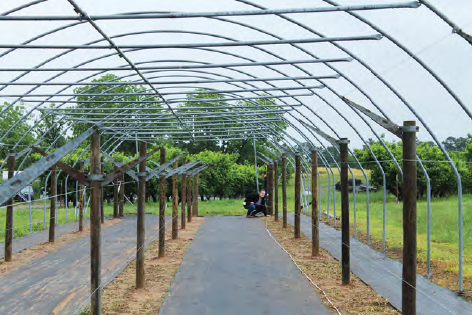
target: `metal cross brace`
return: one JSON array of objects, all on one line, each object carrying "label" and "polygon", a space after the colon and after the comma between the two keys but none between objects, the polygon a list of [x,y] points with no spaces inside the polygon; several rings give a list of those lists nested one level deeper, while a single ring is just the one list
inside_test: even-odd
[{"label": "metal cross brace", "polygon": [[0,204],[4,203],[19,192],[23,188],[30,184],[43,173],[57,163],[63,157],[78,146],[98,129],[99,125],[97,124],[88,129],[88,130],[63,146],[50,154],[46,157],[43,157],[37,162],[22,172],[11,178],[2,185],[0,187]]},{"label": "metal cross brace", "polygon": [[369,117],[375,122],[398,137],[402,139],[402,132],[401,127],[396,124],[393,122],[374,113],[358,104],[350,100],[345,97],[340,98],[349,106],[358,110],[364,114]]},{"label": "metal cross brace", "polygon": [[208,165],[203,165],[187,173],[188,176],[194,176],[196,175],[208,167],[210,166]]},{"label": "metal cross brace", "polygon": [[[106,153],[104,152],[101,153],[116,166],[119,167],[121,167],[125,164],[116,160],[112,157]],[[135,171],[130,169],[125,173],[127,174],[131,177],[137,181],[139,181],[139,179]]]},{"label": "metal cross brace", "polygon": [[168,168],[166,172],[166,178],[168,178],[173,175],[176,174],[180,175],[181,174],[195,166],[201,162],[197,160],[198,161],[193,161],[185,165],[182,165],[182,166],[175,169]]},{"label": "metal cross brace", "polygon": [[185,154],[182,154],[165,163],[161,165],[156,169],[149,173],[147,177],[146,176],[146,181],[147,181],[154,177],[162,175],[167,175],[165,174],[160,174],[164,172],[166,173],[169,171],[166,169]]},{"label": "metal cross brace", "polygon": [[260,152],[258,152],[258,153],[270,162],[267,164],[272,164],[274,160],[268,157],[264,154]]}]

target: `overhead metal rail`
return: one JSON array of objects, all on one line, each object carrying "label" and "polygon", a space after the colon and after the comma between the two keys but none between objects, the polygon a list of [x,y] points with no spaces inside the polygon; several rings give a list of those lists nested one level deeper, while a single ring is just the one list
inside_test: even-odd
[{"label": "overhead metal rail", "polygon": [[334,7],[297,8],[266,10],[242,11],[205,12],[187,12],[165,13],[120,14],[114,15],[89,15],[79,14],[79,16],[12,16],[6,15],[0,16],[0,21],[4,20],[15,21],[80,21],[87,20],[91,21],[106,20],[146,19],[166,19],[208,17],[225,16],[256,16],[263,15],[286,14],[318,13],[327,12],[352,11],[377,10],[388,9],[411,8],[418,8],[421,4],[417,1],[412,1],[408,2],[386,4],[364,5],[338,6]]}]

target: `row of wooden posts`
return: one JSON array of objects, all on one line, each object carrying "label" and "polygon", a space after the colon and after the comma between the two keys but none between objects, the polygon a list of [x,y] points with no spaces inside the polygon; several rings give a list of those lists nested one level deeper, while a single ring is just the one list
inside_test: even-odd
[{"label": "row of wooden posts", "polygon": [[[416,160],[416,136],[417,128],[414,121],[405,121],[403,128],[403,171],[404,177],[403,190],[404,194],[403,205],[403,251],[402,296],[402,314],[416,315],[416,257],[417,253],[416,234],[417,227],[416,220],[417,169]],[[342,285],[350,285],[350,236],[348,170],[348,139],[342,138],[337,143],[340,149],[341,179],[341,205],[342,211],[341,234],[341,247],[342,257],[341,261],[342,271]],[[320,248],[319,229],[318,194],[318,160],[317,151],[313,150],[311,154],[312,167],[311,174],[311,186],[312,256],[318,256]],[[268,214],[273,215],[275,221],[279,221],[278,207],[277,160],[267,166],[267,199]],[[301,158],[300,154],[295,154],[295,193],[294,238],[301,238],[301,227],[300,223],[301,213]],[[287,228],[287,200],[286,185],[287,179],[286,162],[286,156],[282,155],[282,191],[283,213],[283,227]]]},{"label": "row of wooden posts", "polygon": [[[104,223],[103,190],[101,183],[104,178],[104,166],[100,158],[100,137],[98,133],[93,133],[90,138],[90,173],[87,177],[84,173],[84,161],[79,161],[79,170],[72,175],[89,179],[90,195],[90,229],[91,251],[91,310],[94,315],[101,314],[101,223]],[[145,206],[146,178],[147,174],[146,167],[147,143],[141,141],[139,149],[140,163],[139,161],[138,186],[136,272],[136,287],[142,289],[145,285],[144,255],[145,231]],[[198,195],[199,177],[198,173],[191,176],[183,172],[182,177],[181,204],[181,229],[186,229],[186,222],[191,222],[193,217],[198,216]],[[158,258],[165,257],[165,240],[166,176],[162,171],[159,175],[159,228],[158,235],[159,243]],[[114,189],[114,205],[113,218],[124,216],[124,173],[116,170],[119,168],[115,166]],[[56,193],[56,167],[64,165],[59,163],[51,168],[51,188],[50,209],[49,242],[55,242]],[[5,244],[5,261],[12,261],[13,221],[13,197],[7,203],[7,210]],[[178,238],[178,230],[179,226],[178,219],[178,176],[176,172],[172,178],[172,239]],[[79,232],[84,230],[84,183],[81,181],[79,191]],[[8,162],[9,178],[14,177],[15,165],[15,153],[11,151]],[[160,148],[160,165],[166,163],[166,155],[165,148]],[[173,165],[174,169],[179,167],[177,159]],[[182,166],[188,161],[184,157]]]}]

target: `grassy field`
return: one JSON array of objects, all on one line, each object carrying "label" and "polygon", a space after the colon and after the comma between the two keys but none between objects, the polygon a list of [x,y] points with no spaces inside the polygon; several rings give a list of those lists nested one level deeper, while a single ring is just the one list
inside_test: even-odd
[{"label": "grassy field", "polygon": [[[449,271],[457,272],[458,242],[458,206],[457,197],[451,197],[433,200],[432,207],[432,258],[437,261],[442,262]],[[397,204],[393,195],[387,195],[386,216],[386,241],[387,249],[397,249],[402,247],[402,204]],[[464,274],[472,277],[472,195],[464,195],[463,201],[464,229]],[[245,215],[246,211],[242,206],[242,200],[213,200],[199,203],[199,214],[204,215]],[[382,242],[383,211],[383,192],[370,193],[370,232],[372,242]],[[427,205],[426,200],[421,199],[418,203],[418,248],[420,261],[426,261]],[[29,211],[28,206],[24,204],[20,207],[16,207],[14,211],[14,238],[29,234]],[[357,193],[356,199],[357,203],[356,211],[358,236],[362,241],[366,233],[366,193]],[[39,201],[34,204],[32,212],[33,231],[38,231],[44,229],[44,202]],[[294,188],[292,179],[289,183],[287,189],[288,193],[287,197],[288,211],[293,213],[294,205]],[[0,209],[0,242],[4,241],[4,234],[6,207]],[[66,212],[64,207],[59,207],[57,216],[58,224],[66,224]],[[323,188],[320,203],[323,212],[327,211],[327,188]],[[158,213],[158,203],[146,203],[146,213]],[[325,169],[320,169],[322,186],[328,185],[328,177]],[[341,214],[340,193],[336,192],[336,205],[337,217]],[[75,221],[74,208],[69,206],[68,213],[68,222]],[[105,205],[105,212],[108,217],[113,214],[113,204]],[[135,208],[126,202],[125,213],[136,213]],[[354,219],[352,193],[350,199],[351,225]],[[47,229],[49,220],[49,209],[47,205],[45,220]],[[281,187],[279,193],[279,212],[282,211]],[[333,199],[331,195],[329,212],[333,214]],[[362,173],[356,169],[355,178],[363,178]],[[171,214],[171,203],[168,203],[167,214]],[[334,223],[331,217],[330,224]],[[336,181],[340,180],[338,175]]]}]

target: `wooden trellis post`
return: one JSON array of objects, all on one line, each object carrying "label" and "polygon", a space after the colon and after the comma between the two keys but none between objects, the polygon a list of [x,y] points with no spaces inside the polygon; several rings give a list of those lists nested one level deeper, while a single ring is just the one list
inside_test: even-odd
[{"label": "wooden trellis post", "polygon": [[[166,200],[165,191],[166,187],[165,182],[165,175],[163,174],[159,176],[159,250],[158,257],[161,258],[165,256],[165,216]],[[164,147],[160,147],[160,163],[161,165],[165,163],[166,151]]]},{"label": "wooden trellis post", "polygon": [[[13,230],[13,208],[14,197],[8,200],[7,207],[5,237],[4,259],[7,263],[12,260],[12,252]],[[11,150],[8,160],[8,177],[9,179],[14,176],[15,166],[16,154],[14,150]]]},{"label": "wooden trellis post", "polygon": [[198,202],[199,194],[198,190],[199,180],[199,174],[197,174],[194,176],[193,187],[193,200],[192,198],[193,204],[192,215],[195,217],[199,216],[198,215]]},{"label": "wooden trellis post", "polygon": [[192,184],[192,180],[191,176],[187,176],[187,196],[186,200],[187,204],[187,218],[188,222],[191,222],[192,220],[192,201],[191,196]]},{"label": "wooden trellis post", "polygon": [[[186,172],[184,172],[182,176],[182,181],[181,200],[181,229],[185,229],[186,227],[186,213],[185,209],[186,201],[186,193],[187,195],[186,188],[187,190],[186,181]],[[186,164],[186,160],[184,157],[182,165],[184,165]]]},{"label": "wooden trellis post", "polygon": [[272,163],[268,165],[267,178],[267,189],[266,193],[268,197],[267,200],[267,213],[270,215],[274,214],[273,213],[273,173],[274,166]]},{"label": "wooden trellis post", "polygon": [[416,315],[416,284],[417,262],[417,173],[416,150],[416,135],[417,129],[415,121],[405,121],[402,130],[403,134],[402,138],[403,148],[403,199],[403,247],[402,296],[402,314],[409,315]]},{"label": "wooden trellis post", "polygon": [[51,177],[50,185],[51,189],[50,208],[49,229],[49,236],[48,241],[52,243],[53,241],[54,243],[55,236],[56,214],[57,180],[57,168],[55,165],[51,168],[51,172],[50,179]]},{"label": "wooden trellis post", "polygon": [[[113,188],[114,186],[113,195],[114,199],[113,203],[113,207],[114,211],[113,212],[113,216],[114,218],[118,218],[119,216],[119,181],[118,177],[116,177],[113,182]],[[116,165],[115,167],[115,171],[117,169]]]},{"label": "wooden trellis post", "polygon": [[[178,191],[177,178],[177,174],[172,175],[172,239],[176,239],[178,236]],[[176,160],[173,165],[174,169],[178,169],[178,160]],[[174,154],[173,158],[177,158],[177,154]]]},{"label": "wooden trellis post", "polygon": [[349,140],[345,138],[338,140],[340,148],[341,174],[341,197],[342,219],[342,284],[346,285],[350,283],[350,236],[349,229],[350,231],[349,220],[349,202],[348,179],[348,146]]},{"label": "wooden trellis post", "polygon": [[287,175],[287,163],[286,156],[287,155],[283,154],[282,159],[282,194],[283,214],[283,228],[287,228],[287,193],[286,189]]},{"label": "wooden trellis post", "polygon": [[100,197],[101,183],[95,178],[101,175],[100,151],[100,135],[96,132],[90,136],[90,151],[91,149],[90,166],[91,184],[90,191],[91,195],[90,200],[90,229],[91,251],[91,290],[92,294],[91,299],[91,305],[92,315],[97,315],[101,314],[101,242],[100,207]]},{"label": "wooden trellis post", "polygon": [[278,200],[279,202],[278,195],[278,165],[277,161],[274,161],[274,175],[273,184],[274,190],[273,188],[274,194],[274,217],[275,221],[278,221],[278,214],[279,216],[278,207]]},{"label": "wooden trellis post", "polygon": [[296,154],[295,158],[296,162],[295,181],[295,205],[294,226],[294,234],[295,238],[300,238],[300,226],[301,204],[300,196],[301,178],[301,158],[299,154]]},{"label": "wooden trellis post", "polygon": [[[79,183],[79,231],[83,231],[84,207],[84,190],[85,186],[80,182]],[[85,161],[81,160],[79,162],[79,170],[82,174],[84,171],[84,162]]]},{"label": "wooden trellis post", "polygon": [[[146,181],[146,161],[144,158],[139,165],[139,173],[138,175],[139,179],[137,221],[137,243],[136,266],[136,284],[137,288],[143,288],[145,284],[144,256],[145,250],[144,246],[145,240],[145,215]],[[139,151],[140,157],[145,157],[147,149],[147,142],[141,142],[140,144]]]},{"label": "wooden trellis post", "polygon": [[124,216],[124,202],[125,184],[125,177],[123,173],[120,178],[121,179],[121,183],[119,193],[119,216],[122,217]]}]

